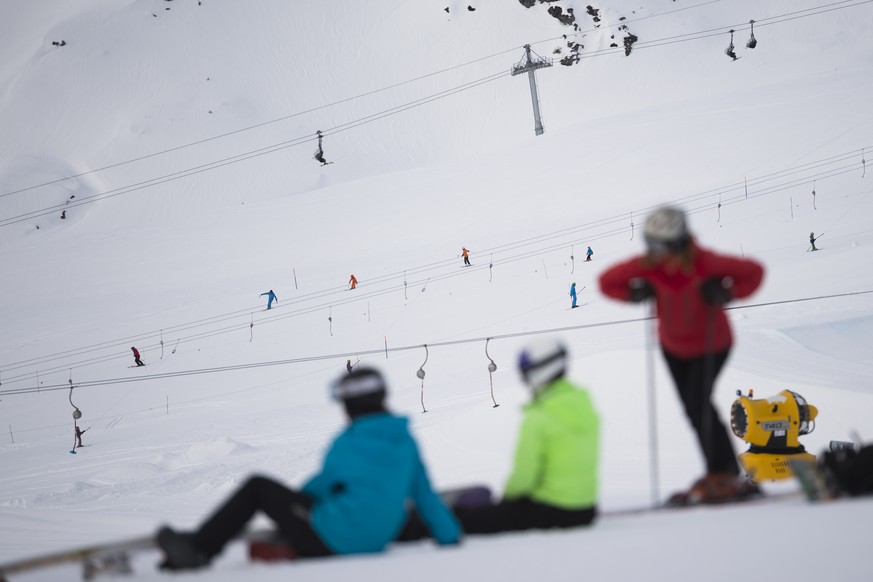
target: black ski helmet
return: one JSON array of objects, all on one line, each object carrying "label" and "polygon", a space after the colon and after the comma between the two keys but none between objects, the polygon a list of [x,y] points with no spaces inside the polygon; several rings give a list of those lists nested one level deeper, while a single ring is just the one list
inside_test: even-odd
[{"label": "black ski helmet", "polygon": [[332,398],[343,403],[349,416],[353,418],[362,414],[384,411],[383,403],[387,392],[387,386],[382,375],[375,369],[363,367],[359,367],[343,375],[331,384],[330,389]]}]

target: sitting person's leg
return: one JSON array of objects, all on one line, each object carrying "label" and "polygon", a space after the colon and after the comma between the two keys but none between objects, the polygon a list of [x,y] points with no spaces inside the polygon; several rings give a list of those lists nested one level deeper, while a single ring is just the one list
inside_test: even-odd
[{"label": "sitting person's leg", "polygon": [[[574,510],[564,509],[536,502],[526,498],[515,500],[504,500],[496,504],[455,506],[452,510],[460,522],[464,532],[468,534],[484,534],[532,529],[566,528],[587,525],[593,522],[596,516],[596,508],[591,507]],[[397,539],[397,541],[411,541],[429,537],[429,532],[414,509]]]},{"label": "sitting person's leg", "polygon": [[242,532],[246,525],[258,510],[262,511],[274,521],[280,534],[295,550],[298,556],[325,556],[333,553],[323,542],[309,524],[309,510],[313,503],[309,496],[287,488],[275,481],[264,477],[252,477],[241,487],[194,533],[180,533],[166,526],[158,532],[158,543],[165,555],[165,560],[161,565],[162,569],[178,570],[199,568],[208,564],[212,558],[221,552],[226,543]]},{"label": "sitting person's leg", "polygon": [[210,557],[219,554],[226,543],[240,533],[258,510],[262,511],[275,522],[279,531],[297,550],[300,555],[323,556],[332,553],[317,536],[309,524],[308,513],[313,501],[309,496],[287,488],[273,479],[257,476],[251,478],[239,489],[208,519],[203,523],[195,534],[193,539],[195,546]]},{"label": "sitting person's leg", "polygon": [[565,509],[537,502],[526,497],[515,500],[504,500],[495,505],[478,507],[457,507],[453,509],[466,533],[493,533],[505,531],[518,531],[530,529],[566,528],[591,524],[596,516],[596,509],[592,507],[577,509]]}]

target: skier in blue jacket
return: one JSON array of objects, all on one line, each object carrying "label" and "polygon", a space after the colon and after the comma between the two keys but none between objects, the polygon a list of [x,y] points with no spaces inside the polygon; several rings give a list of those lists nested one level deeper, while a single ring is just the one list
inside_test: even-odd
[{"label": "skier in blue jacket", "polygon": [[383,405],[386,389],[383,377],[374,369],[358,368],[338,379],[332,386],[332,396],[343,403],[350,422],[333,442],[324,460],[322,470],[305,484],[301,491],[292,490],[269,478],[257,476],[251,478],[193,533],[181,533],[164,526],[158,533],[158,543],[166,558],[161,568],[173,570],[200,568],[221,552],[225,544],[238,534],[259,509],[275,522],[280,535],[301,556],[381,552],[398,535],[407,517],[407,501],[412,501],[434,539],[441,545],[458,543],[462,534],[457,520],[432,489],[416,444],[409,432],[407,419],[388,413]]},{"label": "skier in blue jacket", "polygon": [[571,285],[569,293],[572,299],[571,309],[572,308],[576,308],[577,306],[577,297],[576,284],[574,281]]},{"label": "skier in blue jacket", "polygon": [[271,305],[274,300],[278,302],[278,301],[277,297],[272,289],[268,290],[270,291],[260,294],[260,296],[265,296],[265,294],[268,298],[268,304],[266,309],[271,309]]}]

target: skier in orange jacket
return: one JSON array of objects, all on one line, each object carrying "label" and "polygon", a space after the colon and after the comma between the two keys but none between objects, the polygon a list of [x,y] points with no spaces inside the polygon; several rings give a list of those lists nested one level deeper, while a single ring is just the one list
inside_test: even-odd
[{"label": "skier in orange jacket", "polygon": [[465,266],[471,266],[471,264],[469,258],[469,253],[470,251],[464,247],[462,247],[462,255],[464,262]]},{"label": "skier in orange jacket", "polygon": [[349,283],[350,285],[350,289],[355,289],[357,284],[357,280],[353,273],[350,277]]}]

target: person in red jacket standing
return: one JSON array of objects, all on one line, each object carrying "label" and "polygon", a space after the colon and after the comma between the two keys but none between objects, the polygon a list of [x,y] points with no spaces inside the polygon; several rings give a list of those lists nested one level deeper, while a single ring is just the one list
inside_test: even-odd
[{"label": "person in red jacket standing", "polygon": [[726,501],[757,493],[757,487],[740,476],[740,471],[727,430],[710,401],[715,380],[728,357],[733,341],[730,325],[722,307],[733,299],[750,296],[761,284],[765,270],[757,261],[718,254],[699,246],[688,231],[684,211],[666,205],[653,211],[645,220],[644,233],[647,249],[645,253],[615,265],[601,274],[599,282],[602,292],[611,298],[632,302],[641,302],[651,298],[655,300],[659,342],[686,413],[695,431],[706,461],[706,474],[695,482],[688,491],[675,494],[669,499],[672,504]]},{"label": "person in red jacket standing", "polygon": [[136,366],[143,366],[146,365],[142,362],[139,351],[135,347],[131,347]]}]

